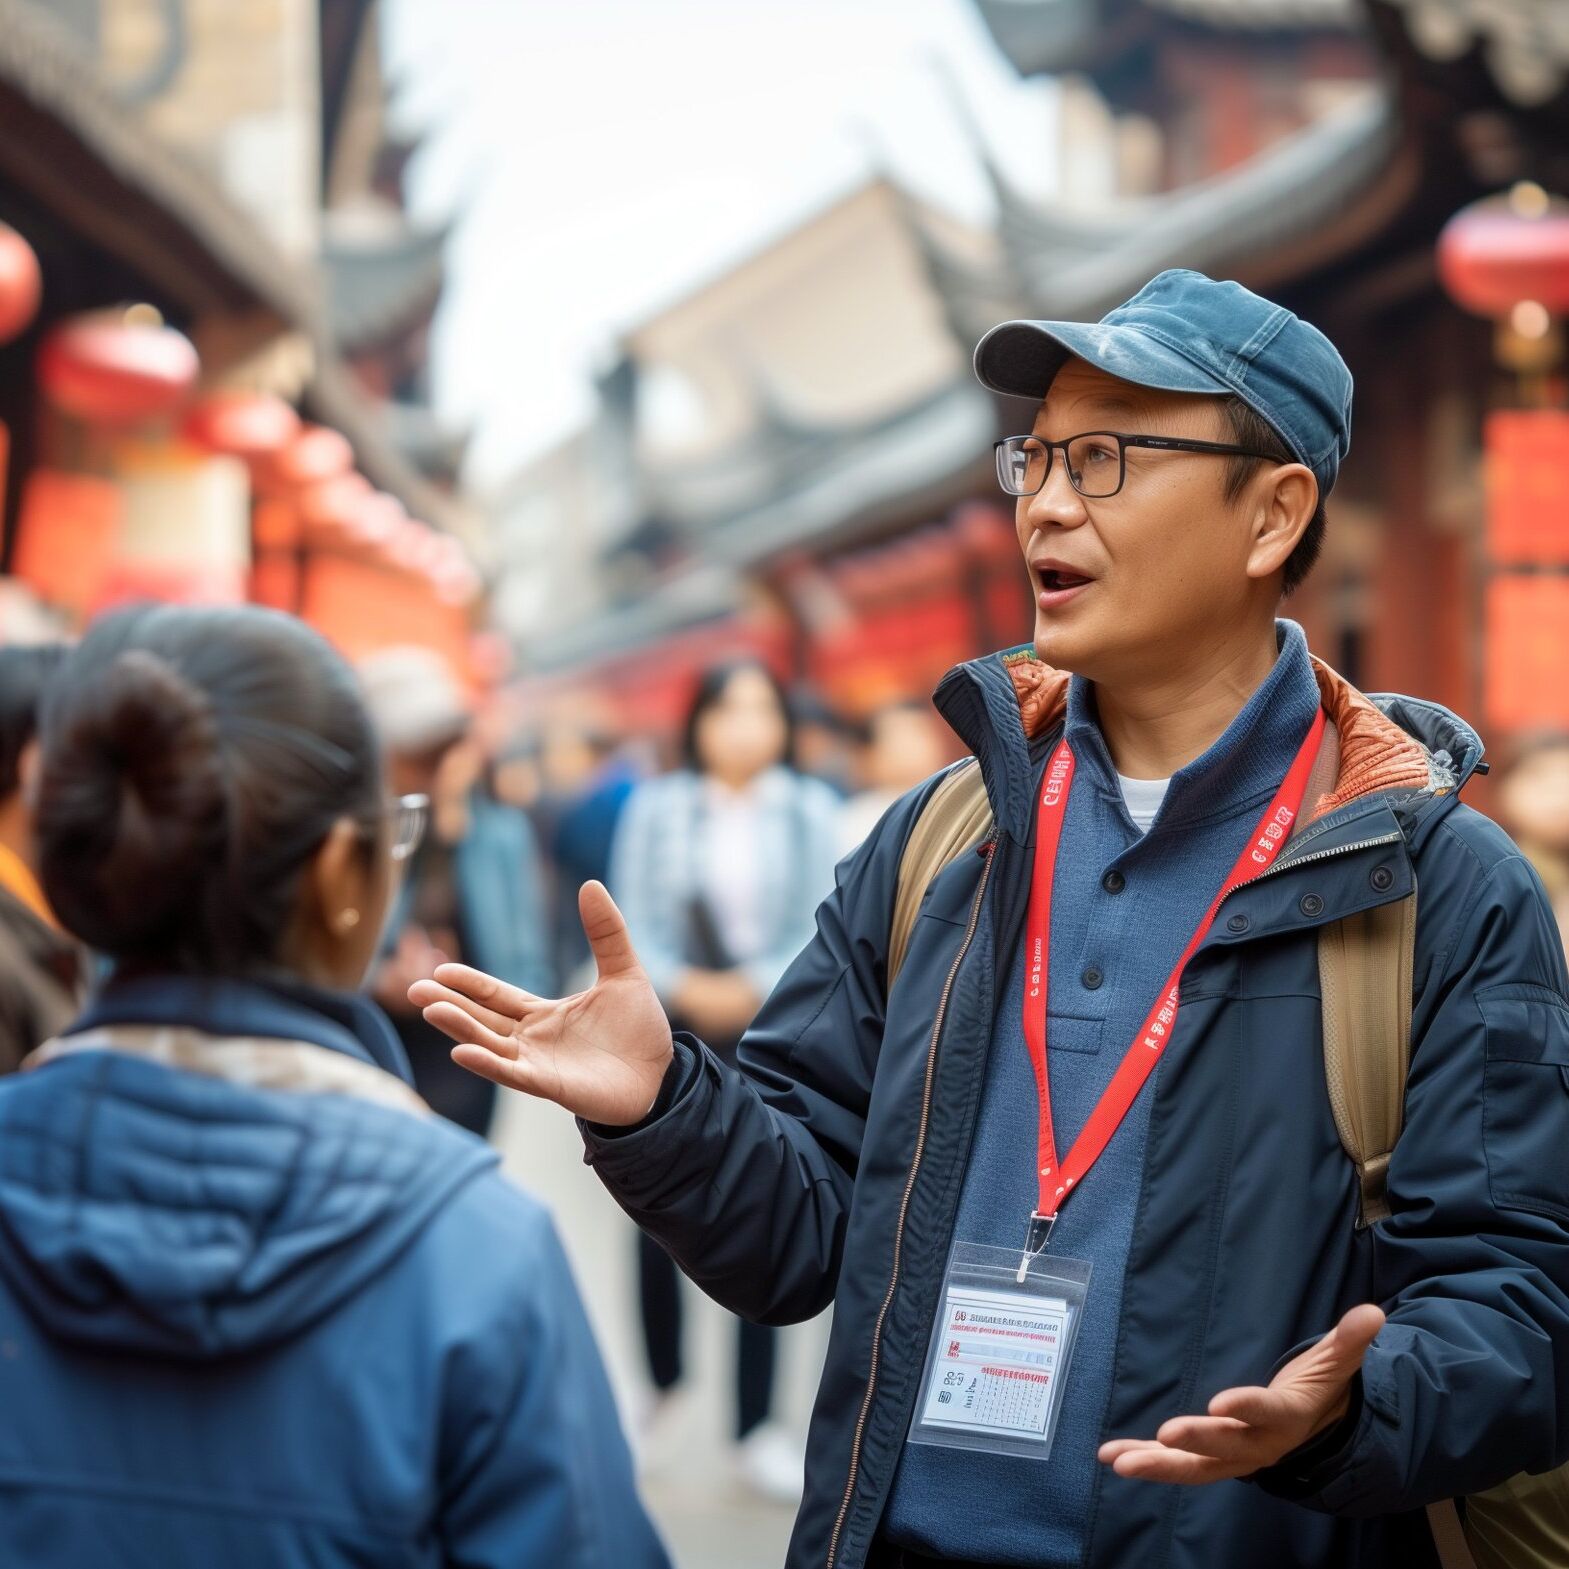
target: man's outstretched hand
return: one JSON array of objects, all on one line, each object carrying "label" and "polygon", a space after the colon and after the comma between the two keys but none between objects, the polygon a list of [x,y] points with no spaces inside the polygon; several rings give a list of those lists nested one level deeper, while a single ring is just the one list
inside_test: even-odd
[{"label": "man's outstretched hand", "polygon": [[1365,1353],[1385,1322],[1383,1310],[1367,1303],[1350,1310],[1330,1333],[1284,1366],[1267,1387],[1239,1387],[1220,1392],[1209,1402],[1208,1415],[1177,1417],[1164,1422],[1154,1439],[1119,1439],[1101,1445],[1098,1458],[1123,1476],[1162,1482],[1196,1485],[1244,1477],[1271,1466],[1340,1419],[1348,1409],[1352,1381],[1362,1365]]},{"label": "man's outstretched hand", "polygon": [[554,1101],[585,1120],[619,1127],[643,1120],[656,1100],[673,1052],[670,1027],[655,990],[637,960],[623,917],[602,884],[590,881],[579,893],[580,916],[596,962],[599,977],[589,990],[558,1000],[538,997],[462,964],[442,964],[433,978],[412,984],[408,997],[429,1022],[457,1043],[451,1056],[459,1065],[499,1084]]}]

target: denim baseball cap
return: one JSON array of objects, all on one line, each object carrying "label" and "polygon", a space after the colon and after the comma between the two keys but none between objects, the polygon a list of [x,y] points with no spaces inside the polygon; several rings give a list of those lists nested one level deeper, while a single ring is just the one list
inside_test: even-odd
[{"label": "denim baseball cap", "polygon": [[1353,379],[1341,356],[1325,335],[1286,309],[1231,281],[1218,281],[1192,270],[1167,270],[1097,323],[1017,320],[990,329],[977,346],[974,363],[977,378],[993,392],[1042,399],[1067,358],[1076,356],[1110,375],[1139,386],[1175,392],[1238,396],[1275,430],[1293,455],[1316,474],[1321,498],[1330,492],[1349,445]]}]

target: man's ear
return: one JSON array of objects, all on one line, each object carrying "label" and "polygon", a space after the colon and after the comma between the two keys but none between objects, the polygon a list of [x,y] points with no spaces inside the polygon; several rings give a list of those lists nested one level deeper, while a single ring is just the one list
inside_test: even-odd
[{"label": "man's ear", "polygon": [[1318,504],[1318,483],[1312,471],[1303,464],[1291,463],[1266,471],[1258,477],[1259,491],[1255,498],[1251,545],[1246,570],[1249,577],[1263,580],[1282,570],[1311,522]]}]

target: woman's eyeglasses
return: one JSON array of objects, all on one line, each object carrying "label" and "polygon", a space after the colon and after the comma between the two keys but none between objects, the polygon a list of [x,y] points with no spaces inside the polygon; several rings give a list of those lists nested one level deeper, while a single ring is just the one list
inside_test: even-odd
[{"label": "woman's eyeglasses", "polygon": [[390,838],[390,855],[394,863],[404,863],[414,855],[423,840],[429,816],[430,802],[426,794],[405,794],[388,802],[386,810],[391,827]]}]

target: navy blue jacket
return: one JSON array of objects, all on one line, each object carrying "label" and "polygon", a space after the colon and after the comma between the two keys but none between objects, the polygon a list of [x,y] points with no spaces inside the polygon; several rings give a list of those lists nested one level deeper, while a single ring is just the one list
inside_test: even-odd
[{"label": "navy blue jacket", "polygon": [[[545,1211],[500,1175],[493,1151],[450,1125],[397,1104],[407,1067],[387,1021],[365,1000],[286,987],[159,978],[113,984],[77,1027],[82,1048],[0,1082],[0,1563],[40,1569],[447,1569],[667,1569],[667,1559],[638,1503],[615,1408],[562,1251]],[[258,1088],[233,1077],[249,1037],[307,1043],[334,1074],[340,1052],[361,1074],[356,1090]],[[217,1047],[204,1072],[169,1066],[132,1048],[148,1029],[201,1031]],[[126,1050],[87,1049],[118,1037]]]},{"label": "navy blue jacket", "polygon": [[[1569,978],[1542,887],[1507,835],[1456,799],[1482,755],[1477,735],[1445,709],[1403,697],[1368,701],[1320,665],[1319,684],[1342,746],[1339,782],[1269,873],[1232,893],[1184,975],[1178,1022],[1158,1070],[1103,1436],[1144,1436],[1228,1386],[1263,1382],[1289,1351],[1325,1333],[1348,1307],[1371,1299],[1387,1309],[1343,1437],[1252,1481],[1179,1489],[1098,1472],[1084,1557],[1085,1569],[1359,1569],[1436,1564],[1421,1507],[1569,1457]],[[584,1130],[589,1158],[618,1200],[715,1298],[752,1319],[787,1323],[835,1305],[830,1347],[810,1435],[807,1485],[790,1552],[789,1569],[858,1569],[867,1562],[908,1429],[975,1123],[987,1051],[1027,904],[1036,774],[1060,730],[1063,680],[1030,658],[992,656],[952,671],[937,692],[938,707],[980,762],[998,825],[995,839],[934,879],[891,997],[884,994],[888,932],[902,847],[935,782],[908,795],[841,869],[812,941],[788,971],[741,1047],[739,1072],[685,1037],[654,1115],[632,1131]],[[1339,1144],[1324,1082],[1316,937],[1322,924],[1407,894],[1420,887],[1407,1122],[1389,1171],[1392,1217],[1358,1233],[1356,1175]],[[1008,1498],[976,1495],[974,1508],[1007,1510]]]}]

